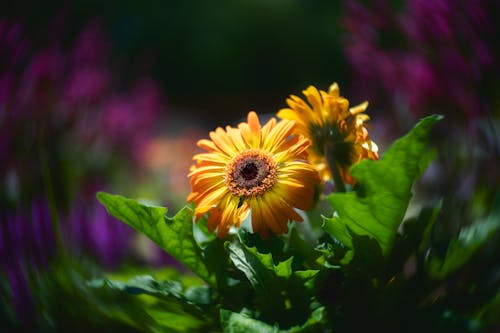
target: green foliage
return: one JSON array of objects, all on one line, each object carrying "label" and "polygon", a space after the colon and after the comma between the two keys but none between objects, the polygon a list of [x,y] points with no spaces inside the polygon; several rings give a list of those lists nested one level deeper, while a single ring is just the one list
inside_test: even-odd
[{"label": "green foliage", "polygon": [[[184,264],[206,282],[187,286],[175,276],[168,276],[162,280],[144,275],[127,280],[110,278],[94,280],[89,284],[94,288],[117,291],[140,298],[144,305],[141,315],[145,316],[152,331],[215,332],[305,332],[400,331],[477,332],[499,323],[494,317],[498,306],[498,279],[494,269],[485,271],[485,282],[466,275],[457,280],[448,278],[466,267],[472,272],[471,257],[497,234],[500,227],[500,204],[486,217],[461,230],[456,238],[444,245],[434,239],[434,227],[440,223],[442,200],[433,206],[421,208],[420,214],[403,221],[412,193],[412,186],[435,154],[426,147],[431,127],[442,117],[432,116],[424,119],[407,135],[396,142],[379,161],[364,161],[352,167],[352,175],[360,181],[353,192],[332,194],[327,198],[334,210],[333,218],[324,218],[324,227],[305,236],[293,223],[288,234],[266,239],[241,229],[224,241],[209,233],[204,218],[193,226],[192,209],[185,207],[172,218],[166,217],[167,208],[148,206],[130,199],[99,192],[98,197],[111,214],[143,233]],[[309,217],[320,216],[310,212]],[[317,221],[312,221],[311,226],[318,225]]]},{"label": "green foliage", "polygon": [[210,288],[203,286],[194,286],[184,289],[182,285],[176,281],[157,281],[151,276],[144,275],[135,277],[126,282],[116,281],[108,279],[100,279],[91,281],[90,285],[95,288],[107,288],[122,291],[134,295],[146,295],[154,297],[154,300],[145,301],[144,311],[154,320],[154,325],[164,330],[172,330],[178,332],[209,331],[214,324],[207,307],[211,302]]},{"label": "green foliage", "polygon": [[221,323],[224,329],[224,332],[231,333],[275,333],[280,332],[278,328],[244,315],[232,312],[231,311],[222,309],[221,312]]},{"label": "green foliage", "polygon": [[310,318],[303,325],[297,326],[284,330],[280,330],[278,326],[273,326],[247,316],[243,314],[235,313],[228,310],[222,309],[220,313],[221,319],[221,325],[226,333],[287,333],[316,332],[323,325],[325,313],[324,308],[318,308],[312,313]]},{"label": "green foliage", "polygon": [[156,332],[158,327],[154,318],[149,314],[142,301],[135,296],[116,290],[91,288],[87,282],[94,274],[101,274],[97,267],[86,261],[78,261],[68,258],[64,260],[59,260],[42,269],[33,270],[29,267],[25,268],[30,285],[32,299],[24,305],[23,312],[36,311],[39,315],[32,320],[10,327],[8,321],[1,324],[2,332],[131,332]]},{"label": "green foliage", "polygon": [[99,192],[97,195],[98,200],[104,205],[109,213],[138,231],[143,233],[163,249],[208,283],[215,284],[214,276],[210,274],[198,245],[193,236],[193,229],[192,224],[193,218],[192,211],[189,207],[185,207],[172,218],[166,216],[167,208],[154,206],[148,206],[122,196]]},{"label": "green foliage", "polygon": [[[352,176],[359,181],[356,191],[345,193],[333,193],[327,198],[336,211],[332,218],[324,218],[324,227],[325,231],[342,243],[352,252],[359,251],[353,244],[353,235],[368,236],[374,238],[381,248],[383,255],[388,255],[393,246],[397,231],[402,221],[411,197],[411,189],[415,180],[419,177],[430,161],[433,154],[427,150],[426,146],[430,129],[442,117],[434,115],[421,120],[410,133],[395,142],[379,161],[364,160],[352,167],[351,172]],[[351,258],[354,253],[349,253],[347,259]]]},{"label": "green foliage", "polygon": [[476,251],[497,233],[500,228],[500,200],[498,200],[495,211],[485,218],[474,223],[460,230],[458,236],[450,241],[446,254],[444,259],[433,257],[427,262],[428,271],[431,277],[435,279],[443,279],[464,265],[472,256]]},{"label": "green foliage", "polygon": [[268,322],[277,322],[283,327],[287,327],[299,324],[304,322],[311,311],[310,306],[310,300],[312,296],[311,290],[311,286],[308,282],[314,278],[319,271],[315,270],[293,270],[292,265],[294,258],[290,256],[288,259],[275,263],[271,253],[262,253],[255,247],[250,248],[240,242],[235,242],[228,243],[229,256],[235,267],[244,274],[252,286],[256,293],[256,301],[259,305],[261,313],[261,317]]}]

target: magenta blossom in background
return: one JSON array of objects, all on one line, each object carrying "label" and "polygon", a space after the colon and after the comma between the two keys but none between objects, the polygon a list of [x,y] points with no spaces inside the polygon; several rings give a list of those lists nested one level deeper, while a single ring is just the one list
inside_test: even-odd
[{"label": "magenta blossom in background", "polygon": [[[106,158],[121,161],[123,165],[137,167],[142,145],[150,136],[159,115],[164,109],[162,92],[157,82],[149,76],[139,77],[136,81],[130,80],[130,84],[123,84],[115,63],[111,62],[111,44],[103,25],[97,20],[90,22],[69,47],[63,47],[56,36],[45,48],[33,49],[34,44],[23,32],[22,25],[0,18],[0,156],[4,162],[0,167],[0,187],[6,189],[8,181],[21,187],[10,192],[24,194],[25,198],[12,197],[11,193],[0,191],[0,197],[15,207],[16,201],[22,199],[24,204],[41,193],[30,193],[42,190],[42,167],[49,168],[56,178],[69,173],[69,179],[52,179],[56,181],[70,182],[70,186],[56,186],[58,190],[73,189],[77,191],[88,183],[106,183],[111,172],[107,166]],[[40,153],[46,154],[48,164],[43,167],[40,163]],[[76,193],[61,193],[58,197],[70,198]]]},{"label": "magenta blossom in background", "polygon": [[130,142],[130,146],[125,148],[136,154],[135,157],[139,157],[142,153],[140,149],[146,140],[156,117],[156,112],[162,108],[162,103],[161,93],[154,80],[147,78],[140,81],[129,94],[114,95],[104,103],[104,110],[102,123],[107,132],[108,139],[116,145],[123,145],[123,140]]},{"label": "magenta blossom in background", "polygon": [[72,209],[67,215],[61,218],[62,235],[64,239],[65,247],[71,249],[76,256],[92,256],[106,268],[116,268],[119,264],[123,262],[130,253],[130,245],[134,233],[132,229],[109,215],[102,206],[96,201],[90,204],[86,203],[85,200],[74,201]]},{"label": "magenta blossom in background", "polygon": [[35,267],[41,267],[46,265],[50,259],[55,253],[55,240],[48,206],[44,200],[35,200],[26,212],[19,209],[14,213],[0,213],[0,261],[2,267],[14,266],[18,263],[28,263]]},{"label": "magenta blossom in background", "polygon": [[[31,291],[39,272],[49,268],[49,264],[58,258],[54,227],[48,205],[46,201],[37,199],[28,209],[20,210],[12,214],[0,212],[0,282],[4,281],[6,301],[10,303],[20,321],[27,321],[24,325],[31,325],[35,314],[35,298]],[[126,259],[128,245],[133,234],[132,230],[122,223],[107,215],[103,208],[98,204],[92,207],[76,206],[69,214],[69,218],[63,219],[62,235],[65,251],[77,257],[92,257],[102,264],[107,268],[115,268]]]},{"label": "magenta blossom in background", "polygon": [[70,60],[69,65],[71,68],[65,88],[64,96],[70,104],[83,101],[93,103],[99,102],[99,99],[106,98],[105,94],[110,93],[111,77],[108,60],[110,51],[110,43],[102,25],[97,21],[92,21],[80,35],[73,48],[70,52]]},{"label": "magenta blossom in background", "polygon": [[[28,134],[22,132],[22,122],[38,117],[42,119],[47,131],[67,132],[77,143],[88,145],[99,140],[100,149],[104,147],[110,151],[114,151],[121,146],[137,147],[137,143],[147,138],[159,113],[164,110],[161,91],[155,80],[151,78],[138,79],[138,84],[132,83],[124,89],[117,89],[118,75],[111,71],[109,40],[103,26],[96,20],[86,26],[72,47],[68,49],[61,47],[56,41],[44,49],[28,51],[28,42],[19,43],[22,35],[20,25],[13,25],[0,19],[0,44],[2,48],[0,62],[0,110],[2,111],[1,124],[3,128],[16,128],[17,133],[10,133],[10,136]],[[135,157],[136,153],[129,149],[121,153],[130,153],[130,157]]]},{"label": "magenta blossom in background", "polygon": [[[114,269],[127,259],[134,261],[133,247],[135,231],[110,216],[95,198],[95,188],[111,188],[115,174],[135,171],[139,166],[140,148],[149,138],[160,113],[164,110],[163,99],[160,87],[154,79],[146,75],[133,80],[127,75],[127,81],[123,80],[111,58],[111,44],[103,25],[97,19],[84,27],[74,43],[68,43],[62,31],[54,35],[49,44],[35,49],[38,39],[27,36],[20,24],[0,19],[0,160],[0,278],[12,286],[13,300],[21,302],[15,308],[23,308],[22,300],[29,300],[16,290],[27,290],[26,281],[30,281],[27,271],[36,271],[57,258],[57,235],[61,234],[63,250],[77,258],[91,258],[105,268]],[[50,197],[51,211],[47,202],[38,198]],[[160,251],[155,246],[151,251]]]},{"label": "magenta blossom in background", "polygon": [[390,105],[401,112],[408,110],[418,116],[437,111],[442,113],[449,109],[453,111],[452,118],[476,119],[481,111],[481,103],[477,88],[495,66],[493,49],[489,46],[494,34],[491,26],[492,18],[488,10],[488,1],[477,0],[469,1],[441,0],[432,1],[424,0],[407,0],[400,11],[393,10],[386,1],[380,0],[363,6],[359,1],[347,0],[345,4],[345,14],[342,23],[346,31],[344,49],[348,60],[355,74],[355,87],[373,101],[384,95],[380,101],[388,100]]}]

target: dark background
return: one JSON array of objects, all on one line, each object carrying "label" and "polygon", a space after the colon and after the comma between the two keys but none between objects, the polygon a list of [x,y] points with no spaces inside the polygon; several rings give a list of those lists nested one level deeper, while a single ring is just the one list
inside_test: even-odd
[{"label": "dark background", "polygon": [[87,1],[11,2],[0,5],[0,10],[5,16],[23,20],[27,27],[38,35],[41,44],[63,32],[56,28],[51,32],[46,29],[55,15],[59,15],[63,21],[64,38],[70,40],[88,20],[97,18],[103,21],[110,34],[114,64],[131,80],[140,72],[148,71],[163,84],[171,117],[180,112],[182,120],[205,126],[212,124],[225,124],[245,116],[249,110],[256,110],[261,113],[273,113],[285,105],[285,98],[292,93],[298,94],[310,83],[325,89],[335,80],[343,87],[347,80],[347,65],[342,53],[338,18],[341,13],[341,2],[320,0],[306,1],[231,0],[213,1],[153,1]]}]

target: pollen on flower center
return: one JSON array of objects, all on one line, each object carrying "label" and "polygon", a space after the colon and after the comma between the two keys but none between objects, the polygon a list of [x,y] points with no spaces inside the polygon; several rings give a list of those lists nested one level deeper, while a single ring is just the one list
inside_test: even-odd
[{"label": "pollen on flower center", "polygon": [[251,196],[257,196],[262,194],[274,185],[277,179],[277,165],[271,156],[264,152],[259,150],[248,150],[237,155],[228,163],[225,174],[225,181],[230,191],[233,195],[246,197]]}]

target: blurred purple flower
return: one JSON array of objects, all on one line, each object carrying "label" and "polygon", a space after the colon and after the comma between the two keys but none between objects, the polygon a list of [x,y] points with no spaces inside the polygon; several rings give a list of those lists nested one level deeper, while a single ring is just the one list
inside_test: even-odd
[{"label": "blurred purple flower", "polygon": [[[164,110],[162,93],[156,81],[148,76],[126,86],[110,59],[110,42],[103,25],[97,20],[90,22],[69,47],[64,35],[64,14],[53,24],[50,44],[34,50],[37,41],[26,37],[22,24],[0,19],[0,161],[0,271],[1,305],[13,309],[22,327],[29,331],[43,290],[39,290],[39,277],[53,267],[52,263],[60,264],[60,250],[78,259],[87,257],[107,269],[115,269],[126,260],[153,265],[175,265],[173,260],[155,245],[144,247],[141,254],[136,247],[136,234],[131,228],[109,215],[95,199],[95,186],[106,187],[121,165],[128,171],[130,166],[138,167],[142,153],[141,148],[148,140],[159,113]],[[50,210],[47,201],[38,198],[53,195]],[[53,223],[53,213],[58,215],[57,223]]]},{"label": "blurred purple flower", "polygon": [[407,11],[405,17],[402,21],[403,26],[407,28],[406,30],[410,38],[421,43],[426,43],[430,35],[436,40],[447,41],[454,38],[454,32],[451,25],[452,23],[453,12],[455,9],[450,1],[446,0],[435,0],[431,1],[415,0],[407,0]]},{"label": "blurred purple flower", "polygon": [[[138,147],[135,143],[146,139],[159,112],[163,110],[163,100],[157,82],[150,78],[144,78],[135,86],[128,90],[117,90],[114,81],[116,75],[110,71],[109,50],[109,41],[102,25],[98,20],[91,21],[83,30],[72,48],[64,49],[56,42],[44,49],[28,52],[27,42],[21,38],[22,32],[19,24],[11,24],[4,20],[0,20],[0,83],[0,126],[7,128],[16,127],[19,137],[29,133],[22,133],[23,125],[18,122],[35,117],[42,117],[46,125],[55,126],[56,131],[69,133],[75,141],[88,145],[98,140],[100,145],[111,151],[118,149],[128,142],[131,148]],[[136,153],[129,148],[120,152],[134,158]],[[55,128],[47,128],[50,133]],[[19,45],[19,40],[24,41]]]},{"label": "blurred purple flower", "polygon": [[19,104],[23,118],[30,118],[37,115],[37,113],[42,114],[45,118],[47,113],[55,111],[53,106],[54,100],[57,96],[59,88],[63,78],[64,69],[61,65],[65,56],[58,50],[54,48],[50,48],[42,51],[34,55],[26,69],[21,76],[18,89],[15,93],[14,102]]},{"label": "blurred purple flower", "polygon": [[0,20],[0,63],[6,64],[11,68],[16,66],[21,60],[26,50],[27,46],[27,41],[23,37],[22,27],[20,23],[10,24],[5,20]]},{"label": "blurred purple flower", "polygon": [[89,206],[80,203],[86,201],[77,201],[72,209],[67,216],[62,222],[62,230],[65,241],[65,247],[73,249],[76,255],[80,255],[91,256],[97,259],[104,267],[111,268],[116,268],[130,253],[130,248],[131,240],[134,234],[133,230],[129,227],[108,214],[102,205],[95,200],[94,204]]},{"label": "blurred purple flower", "polygon": [[[31,292],[32,277],[36,277],[39,271],[47,268],[49,262],[57,259],[56,240],[47,201],[36,199],[29,210],[18,210],[15,214],[0,213],[0,279],[7,280],[9,291],[8,298],[20,321],[31,317],[34,310],[34,298]],[[130,240],[133,235],[132,229],[108,215],[102,206],[96,202],[96,206],[88,207],[78,205],[68,214],[68,218],[63,221],[62,235],[66,250],[76,256],[93,257],[107,268],[115,268],[124,261],[129,253]]]},{"label": "blurred purple flower", "polygon": [[29,274],[35,274],[37,270],[45,266],[48,262],[55,254],[54,240],[48,207],[44,201],[35,201],[32,206],[29,213],[19,210],[14,214],[0,213],[0,278],[6,279],[9,290],[9,300],[13,309],[21,322],[31,319],[34,311],[34,299],[30,291]]},{"label": "blurred purple flower", "polygon": [[[30,321],[32,321],[34,313],[34,298],[31,293],[25,265],[21,261],[5,267],[0,267],[5,270],[5,278],[8,284],[8,300],[11,304],[11,306],[20,323],[24,323],[23,326],[28,325]],[[0,279],[2,276],[2,270],[0,270]]]},{"label": "blurred purple flower", "polygon": [[148,78],[140,81],[128,95],[121,94],[113,96],[105,102],[102,127],[105,131],[109,139],[117,145],[122,144],[125,137],[129,141],[130,145],[127,149],[132,151],[138,157],[141,153],[140,149],[146,140],[147,134],[150,130],[154,122],[156,116],[156,112],[162,108],[162,102],[161,93],[154,80]]},{"label": "blurred purple flower", "polygon": [[[74,44],[67,49],[61,42],[64,32],[60,29],[48,46],[33,50],[34,43],[26,37],[21,24],[0,19],[0,160],[0,276],[1,281],[7,280],[11,290],[11,302],[18,312],[29,305],[29,276],[58,258],[56,235],[61,234],[63,250],[77,257],[89,257],[110,269],[115,268],[131,255],[133,230],[107,214],[95,198],[95,184],[105,186],[116,171],[108,156],[119,157],[125,166],[133,166],[141,152],[136,151],[149,136],[159,112],[163,110],[163,100],[157,83],[151,78],[144,78],[129,86],[115,84],[122,78],[111,69],[109,54],[110,43],[103,26],[98,20],[90,22],[82,31]],[[37,199],[46,195],[48,181],[59,217],[57,230],[55,231],[47,201]],[[63,26],[59,20],[56,25]]]},{"label": "blurred purple flower", "polygon": [[110,47],[108,36],[102,24],[99,20],[95,19],[87,24],[86,28],[82,31],[75,44],[71,52],[72,62],[73,66],[80,66],[84,65],[91,66],[103,66],[107,64]]},{"label": "blurred purple flower", "polygon": [[48,206],[44,200],[35,200],[32,204],[29,210],[25,212],[19,209],[15,214],[2,213],[0,227],[0,259],[3,265],[14,265],[20,262],[26,262],[36,267],[44,266],[55,253],[55,241]]},{"label": "blurred purple flower", "polygon": [[355,73],[355,87],[374,101],[382,95],[397,110],[408,110],[420,116],[433,108],[444,114],[447,109],[452,110],[451,118],[464,122],[468,122],[459,118],[476,119],[480,113],[481,107],[477,87],[485,78],[494,65],[494,51],[488,43],[494,34],[492,27],[492,17],[488,10],[489,2],[481,0],[467,1],[441,0],[432,1],[420,0],[407,0],[400,11],[392,10],[387,1],[379,0],[365,6],[358,1],[348,0],[345,3],[345,15],[341,22],[346,30],[344,49],[347,57]]},{"label": "blurred purple flower", "polygon": [[[59,168],[70,170],[80,170],[75,179],[66,179],[70,186],[57,186],[58,190],[75,189],[74,193],[61,193],[58,198],[70,198],[88,183],[105,183],[109,178],[110,171],[102,156],[118,157],[129,166],[137,166],[141,147],[149,137],[159,113],[164,110],[161,91],[156,81],[148,77],[139,79],[136,83],[117,90],[118,75],[110,69],[110,42],[103,26],[99,20],[91,21],[81,32],[73,45],[67,48],[57,41],[64,37],[54,38],[46,48],[34,50],[23,33],[22,26],[0,18],[0,98],[0,156],[4,162],[0,167],[0,184],[6,184],[9,172],[20,176],[21,192],[25,194],[24,203],[29,203],[31,198],[44,194],[39,192],[42,188],[39,143],[44,140],[49,169],[56,170],[54,177],[59,176]],[[0,189],[0,197],[7,197],[15,208],[17,198],[11,198]],[[77,161],[74,157],[75,151],[87,158]],[[86,200],[94,200],[92,192]],[[62,167],[59,161],[68,161]]]},{"label": "blurred purple flower", "polygon": [[75,68],[71,74],[65,89],[65,99],[71,104],[83,101],[87,101],[94,104],[104,94],[109,83],[109,74],[105,69],[88,66],[89,67]]},{"label": "blurred purple flower", "polygon": [[[63,239],[64,248],[79,256],[93,257],[107,268],[115,268],[126,259],[130,252],[130,245],[134,232],[131,228],[109,215],[101,204],[96,201],[91,205],[76,201],[69,213],[61,217],[61,235]],[[18,210],[15,214],[4,213],[0,215],[0,267],[14,266],[18,263],[25,263],[32,267],[38,268],[46,266],[48,262],[56,256],[56,240],[48,205],[45,200],[36,200],[27,211]]]}]

